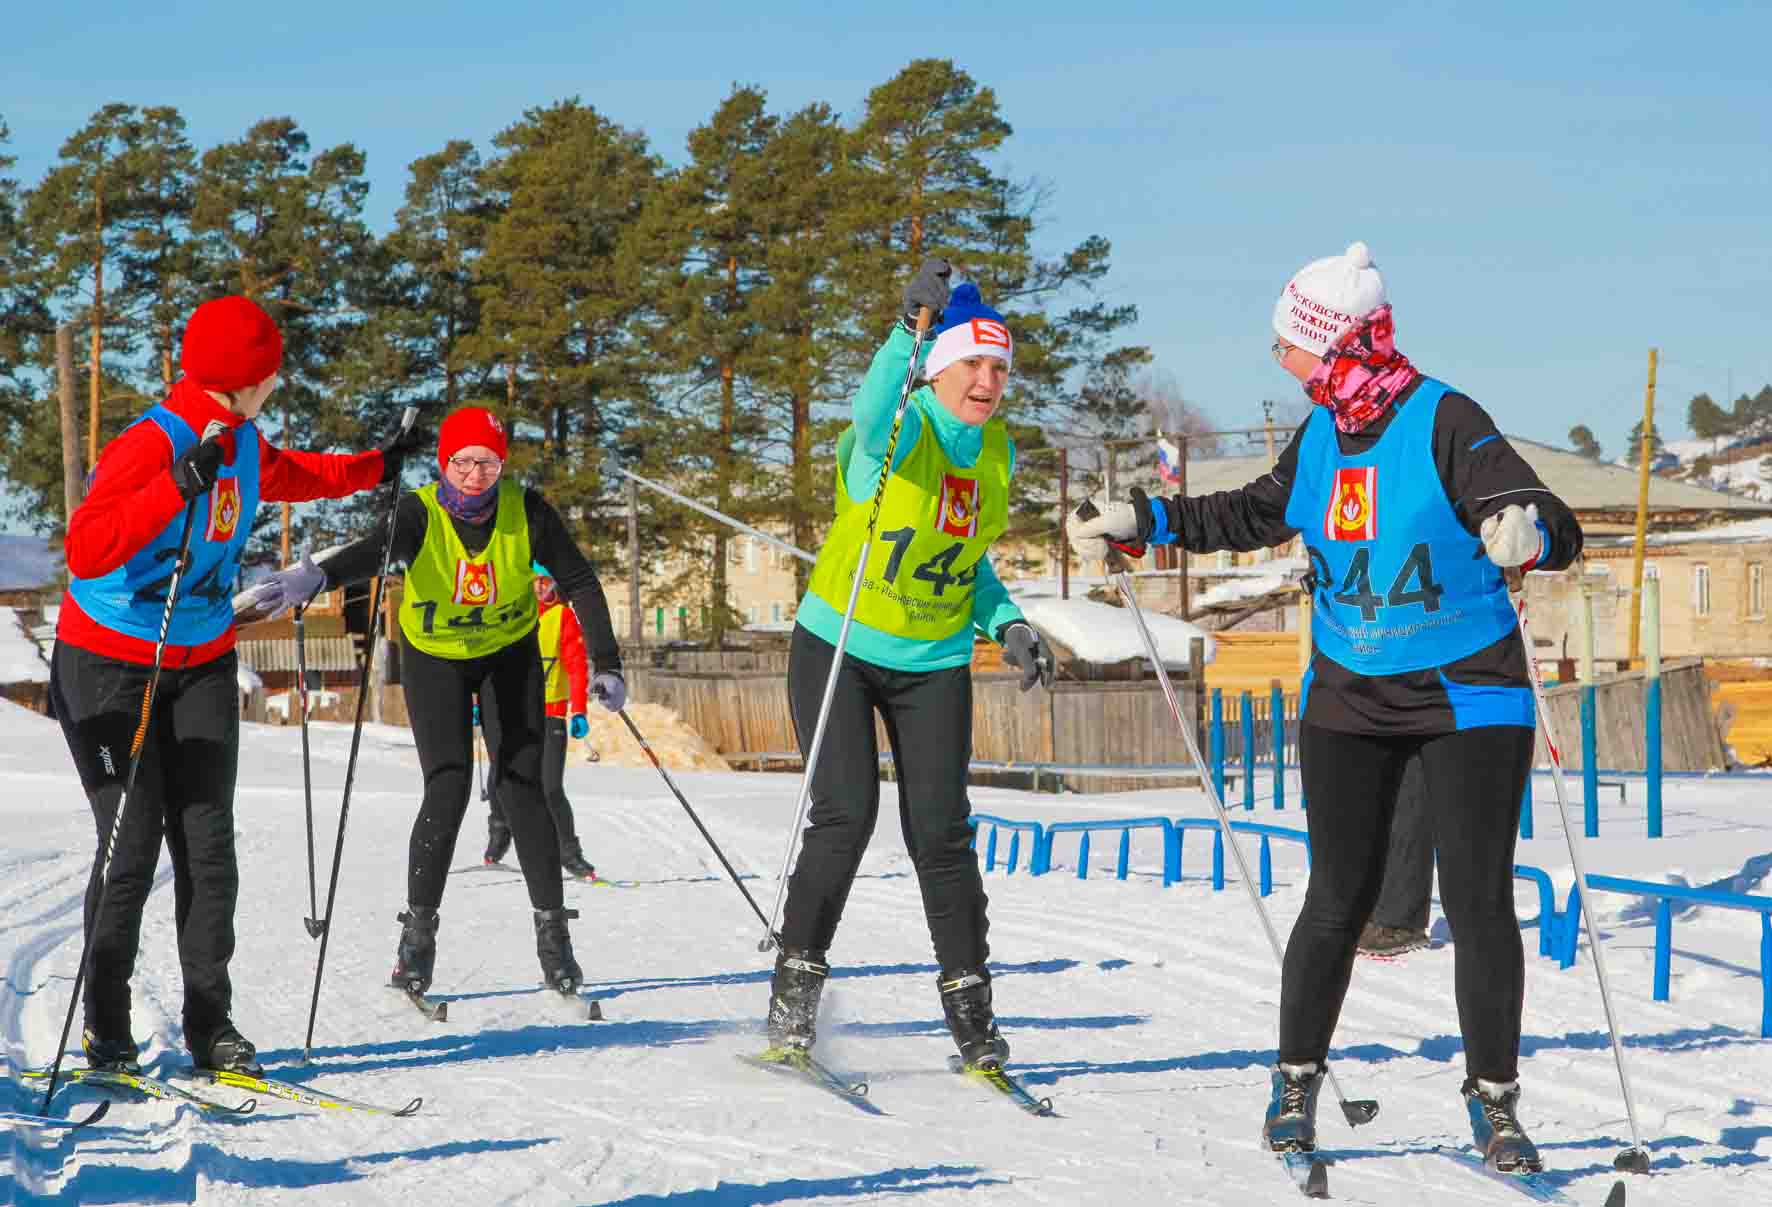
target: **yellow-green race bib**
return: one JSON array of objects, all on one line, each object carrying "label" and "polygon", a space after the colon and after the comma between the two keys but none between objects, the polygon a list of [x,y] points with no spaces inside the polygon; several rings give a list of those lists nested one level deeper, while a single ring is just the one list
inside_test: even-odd
[{"label": "yellow-green race bib", "polygon": [[[951,464],[928,424],[905,461],[890,473],[854,617],[871,628],[897,636],[932,641],[948,638],[971,623],[978,563],[1006,526],[1010,464],[1006,423],[996,418],[985,424],[981,453],[973,466],[962,469]],[[844,470],[853,452],[856,430],[850,426],[839,440],[836,482],[836,519],[821,549],[809,582],[810,589],[839,613],[845,608],[873,500],[849,498]]]},{"label": "yellow-green race bib", "polygon": [[513,481],[500,481],[493,536],[480,555],[470,556],[438,498],[435,483],[416,491],[427,510],[427,535],[407,571],[399,618],[402,630],[412,647],[437,657],[460,660],[490,654],[526,636],[536,625],[538,605],[534,595],[532,563],[523,488]]}]

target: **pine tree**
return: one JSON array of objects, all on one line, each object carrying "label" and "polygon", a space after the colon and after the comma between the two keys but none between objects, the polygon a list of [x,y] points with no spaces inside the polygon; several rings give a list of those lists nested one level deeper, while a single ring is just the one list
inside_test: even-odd
[{"label": "pine tree", "polygon": [[474,263],[475,293],[481,307],[479,329],[463,341],[462,353],[502,373],[506,418],[514,420],[513,468],[546,493],[592,549],[609,549],[616,525],[593,523],[603,499],[603,453],[620,442],[629,423],[649,397],[651,369],[637,326],[651,311],[633,229],[656,189],[660,164],[643,135],[616,125],[574,97],[525,114],[493,139],[500,154],[485,165],[480,181],[496,217],[486,226],[484,250]]},{"label": "pine tree", "polygon": [[1584,424],[1578,424],[1569,431],[1568,438],[1575,452],[1584,457],[1597,461],[1602,459],[1602,449],[1590,428]]},{"label": "pine tree", "polygon": [[1697,438],[1709,440],[1733,435],[1735,428],[1733,417],[1714,402],[1707,393],[1699,393],[1690,400],[1687,412],[1687,424]]},{"label": "pine tree", "polygon": [[0,118],[0,468],[17,498],[5,518],[41,530],[63,519],[59,425],[53,456],[37,447],[46,411],[55,409],[39,397],[36,383],[42,376],[29,373],[34,360],[42,362],[53,323],[34,286],[35,271],[21,219],[19,185],[12,173],[16,160],[4,152],[11,135],[5,120]]},{"label": "pine tree", "polygon": [[[1635,466],[1640,463],[1643,443],[1643,425],[1640,419],[1632,428],[1627,439],[1626,461],[1628,465]],[[1651,457],[1651,465],[1664,451],[1664,443],[1657,429],[1652,425],[1650,429],[1649,438]]]}]

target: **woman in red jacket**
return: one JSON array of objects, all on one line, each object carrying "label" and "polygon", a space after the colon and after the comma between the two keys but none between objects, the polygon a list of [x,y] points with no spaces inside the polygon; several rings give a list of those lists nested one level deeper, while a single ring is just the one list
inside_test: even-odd
[{"label": "woman in red jacket", "polygon": [[[231,295],[200,305],[187,323],[181,349],[182,375],[166,397],[104,447],[89,482],[87,497],[70,518],[64,551],[71,581],[60,611],[51,680],[52,700],[94,815],[99,849],[84,903],[92,957],[84,998],[83,1050],[92,1066],[137,1069],[128,987],[137,954],[141,919],[164,838],[173,861],[176,928],[184,983],[183,1040],[198,1067],[257,1070],[256,1049],[234,1028],[228,967],[235,945],[233,920],[238,888],[233,807],[238,747],[237,662],[231,600],[257,503],[343,497],[397,477],[410,437],[364,454],[328,455],[278,449],[263,438],[254,420],[277,384],[283,340],[273,320],[251,300]],[[140,765],[103,884],[105,846],[120,806],[187,509],[195,506],[188,561],[168,624],[161,673],[140,751]]]}]

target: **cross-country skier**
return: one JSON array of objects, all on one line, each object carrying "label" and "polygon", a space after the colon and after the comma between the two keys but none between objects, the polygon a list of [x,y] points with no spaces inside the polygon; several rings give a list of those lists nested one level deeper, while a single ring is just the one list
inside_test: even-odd
[{"label": "cross-country skier", "polygon": [[[564,772],[570,740],[583,740],[590,731],[586,713],[589,672],[582,631],[571,608],[564,606],[554,579],[538,564],[533,586],[540,609],[536,633],[544,672],[546,727],[541,768],[544,796],[558,836],[563,871],[577,879],[596,880],[595,868],[586,860],[575,827],[572,805],[564,790]],[[488,817],[489,840],[483,860],[489,864],[499,863],[509,848],[512,836],[498,796],[493,792]]]},{"label": "cross-country skier", "polygon": [[1502,571],[1567,567],[1580,553],[1583,536],[1571,511],[1547,489],[1476,402],[1419,371],[1396,349],[1384,285],[1364,243],[1312,263],[1289,280],[1275,308],[1273,355],[1317,404],[1271,472],[1240,489],[1202,497],[1100,502],[1096,519],[1071,522],[1078,548],[1098,556],[1103,538],[1133,545],[1176,542],[1193,552],[1262,549],[1301,535],[1311,563],[1313,659],[1305,678],[1300,750],[1312,854],[1309,888],[1285,954],[1278,1057],[1263,1138],[1275,1151],[1313,1149],[1315,1104],[1361,930],[1380,890],[1393,811],[1406,762],[1419,753],[1439,861],[1441,901],[1455,940],[1456,994],[1468,1075],[1462,1087],[1479,1147],[1496,1168],[1532,1171],[1540,1158],[1516,1117],[1524,960],[1511,879],[1519,810],[1533,755],[1535,713],[1527,666]]},{"label": "cross-country skier", "polygon": [[971,663],[975,630],[992,636],[1023,675],[1022,688],[1052,681],[1052,656],[994,574],[987,549],[1005,528],[1014,450],[1003,421],[994,417],[1008,379],[1013,341],[1001,315],[984,304],[975,285],[960,285],[949,297],[947,263],[927,260],[903,294],[907,317],[880,347],[852,404],[853,424],[839,439],[836,514],[798,611],[790,652],[789,698],[802,754],[810,747],[859,552],[891,439],[892,421],[910,365],[916,310],[926,306],[939,320],[922,369],[930,384],[913,393],[897,440],[869,563],[830,708],[828,728],[811,787],[809,823],[788,891],[768,1013],[771,1052],[779,1059],[813,1045],[818,1001],[828,972],[826,956],[878,813],[880,791],[874,717],[881,714],[896,762],[901,827],[916,870],[939,967],[938,988],[946,1019],[964,1061],[976,1066],[998,1066],[1008,1053],[993,1016],[985,895],[970,839],[967,771],[972,752]]},{"label": "cross-country skier", "polygon": [[[536,636],[538,611],[532,564],[539,560],[556,570],[558,587],[589,634],[594,671],[589,692],[612,712],[627,698],[619,652],[600,580],[552,505],[541,494],[502,476],[508,448],[505,426],[485,408],[468,406],[451,413],[440,427],[438,452],[442,481],[405,495],[396,507],[391,558],[407,565],[400,611],[402,687],[424,779],[423,802],[410,835],[406,910],[391,985],[422,994],[432,982],[441,903],[448,867],[469,802],[472,755],[471,717],[477,693],[502,812],[509,822],[534,911],[537,952],[546,984],[570,994],[584,979],[571,947],[568,920],[577,914],[563,907],[560,846],[543,796],[544,674]],[[303,600],[320,589],[364,581],[379,572],[384,551],[380,533],[351,544],[327,559]]]},{"label": "cross-country skier", "polygon": [[[238,752],[237,660],[231,599],[258,503],[343,497],[397,477],[411,437],[353,456],[281,450],[266,441],[254,420],[278,383],[283,340],[272,318],[246,297],[228,296],[199,305],[185,326],[180,375],[166,398],[108,443],[97,462],[85,499],[70,518],[65,548],[70,584],[59,614],[51,683],[54,704],[97,824],[98,856],[85,900],[85,924],[91,935],[91,972],[85,986],[83,1048],[92,1066],[137,1070],[129,984],[138,950],[141,919],[164,838],[172,859],[177,936],[184,984],[184,1044],[201,1067],[257,1071],[256,1048],[235,1028],[230,974],[238,883],[233,806]],[[189,558],[171,618],[158,690],[145,716],[143,704],[186,510],[195,503]],[[138,772],[112,857],[101,916],[100,866],[122,796],[138,726],[146,722]]]}]

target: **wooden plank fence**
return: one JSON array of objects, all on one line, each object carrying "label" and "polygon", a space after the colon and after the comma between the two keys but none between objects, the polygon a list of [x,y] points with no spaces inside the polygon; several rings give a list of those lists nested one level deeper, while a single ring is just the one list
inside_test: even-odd
[{"label": "wooden plank fence", "polygon": [[[1725,769],[1726,753],[1710,701],[1711,685],[1698,658],[1667,663],[1662,670],[1662,758],[1665,771],[1703,771]],[[1606,770],[1646,770],[1645,672],[1638,671],[1601,677],[1595,684],[1597,767]],[[1584,768],[1580,721],[1580,683],[1568,683],[1546,689],[1547,702],[1566,769]],[[1538,765],[1549,765],[1541,728],[1537,753]]]}]

